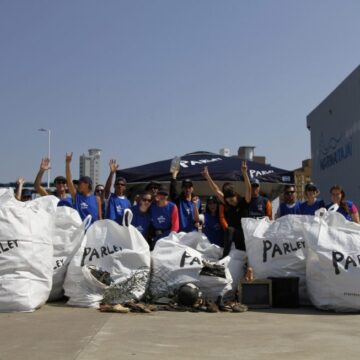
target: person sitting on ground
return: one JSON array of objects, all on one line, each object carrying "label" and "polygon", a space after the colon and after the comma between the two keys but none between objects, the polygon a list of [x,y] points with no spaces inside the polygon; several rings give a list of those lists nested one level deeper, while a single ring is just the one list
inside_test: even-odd
[{"label": "person sitting on ground", "polygon": [[323,200],[317,198],[317,197],[320,193],[320,192],[317,187],[314,183],[307,183],[305,186],[304,191],[306,199],[306,201],[305,201],[300,204],[300,213],[303,215],[315,215],[315,212],[319,209],[325,207],[325,204]]},{"label": "person sitting on ground", "polygon": [[102,206],[101,207],[102,212],[101,210],[102,219],[106,218],[105,217],[105,209],[106,211],[105,202],[104,189],[104,185],[100,184],[97,184],[95,188],[95,195],[100,197]]},{"label": "person sitting on ground", "polygon": [[276,215],[276,219],[286,215],[292,215],[301,214],[300,206],[300,202],[297,199],[297,194],[294,185],[286,185],[284,188],[284,192],[283,194],[284,200],[280,205],[277,211]]},{"label": "person sitting on ground", "polygon": [[161,238],[168,236],[172,232],[179,232],[179,222],[178,209],[176,205],[172,202],[168,201],[168,197],[169,193],[165,188],[160,188],[157,193],[156,197],[156,201],[153,202],[150,209],[151,217],[152,224],[154,228],[155,235],[151,242],[150,249],[152,250],[154,246],[156,241]]},{"label": "person sitting on ground", "polygon": [[24,178],[20,176],[17,180],[16,182],[15,197],[18,201],[20,201],[24,202],[32,200],[32,193],[30,189],[24,189],[23,187],[25,183],[25,179]]},{"label": "person sitting on ground", "polygon": [[41,184],[42,178],[44,173],[50,169],[50,158],[43,158],[41,161],[40,167],[34,182],[34,187],[36,192],[41,196],[54,195],[59,199],[58,206],[67,206],[72,207],[72,200],[71,195],[67,193],[66,178],[62,176],[58,176],[54,178],[55,192],[50,194]]},{"label": "person sitting on ground", "polygon": [[139,195],[139,199],[136,205],[132,206],[131,210],[133,214],[132,224],[144,237],[148,241],[150,246],[150,241],[151,219],[150,208],[152,201],[152,196],[150,192],[145,192]]},{"label": "person sitting on ground", "polygon": [[260,195],[260,181],[257,179],[253,179],[250,181],[251,185],[251,201],[249,205],[249,217],[254,218],[261,218],[267,216],[272,221],[272,207],[271,203],[269,199],[265,197]]},{"label": "person sitting on ground", "polygon": [[79,178],[78,185],[78,190],[74,187],[71,171],[71,164],[73,153],[66,153],[66,175],[67,185],[70,193],[72,197],[73,207],[77,210],[79,214],[81,219],[84,220],[89,214],[92,217],[91,224],[97,220],[102,219],[101,212],[101,198],[92,194],[92,179],[87,176],[83,176]]},{"label": "person sitting on ground", "polygon": [[125,178],[121,177],[116,177],[114,184],[114,193],[110,193],[111,186],[113,181],[113,178],[116,173],[118,166],[115,160],[111,159],[109,163],[110,171],[105,187],[104,192],[104,196],[108,203],[106,213],[106,218],[115,221],[121,226],[123,222],[123,217],[126,209],[130,208],[131,204],[125,194],[126,192],[126,187],[127,183]]},{"label": "person sitting on ground", "polygon": [[205,213],[204,216],[203,232],[211,243],[213,243],[223,248],[224,246],[224,232],[221,226],[219,218],[219,206],[217,198],[215,196],[211,196],[207,198]]},{"label": "person sitting on ground", "polygon": [[346,199],[345,193],[343,189],[340,185],[335,185],[331,187],[330,191],[332,203],[326,206],[327,210],[328,209],[334,205],[338,205],[338,209],[336,211],[342,214],[347,220],[352,221],[358,223],[360,223],[359,215],[358,210],[355,204],[351,201]]}]

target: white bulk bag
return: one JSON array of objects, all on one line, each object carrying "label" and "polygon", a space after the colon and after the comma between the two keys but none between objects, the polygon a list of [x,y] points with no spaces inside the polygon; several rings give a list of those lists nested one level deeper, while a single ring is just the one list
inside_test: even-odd
[{"label": "white bulk bag", "polygon": [[57,207],[54,217],[54,226],[52,232],[52,236],[54,252],[53,259],[53,283],[51,292],[48,301],[54,301],[63,298],[63,285],[67,268],[72,258],[79,248],[85,235],[85,230],[91,220],[90,216],[83,223],[78,212],[74,209],[66,206]]},{"label": "white bulk bag", "polygon": [[53,270],[52,258],[53,254],[53,248],[51,234],[53,217],[49,210],[55,211],[57,201],[55,197],[50,196],[27,202],[10,201],[0,205],[0,311],[6,312],[13,311],[33,311],[45,303],[51,290]]},{"label": "white bulk bag", "polygon": [[[150,274],[150,251],[147,242],[138,230],[131,225],[132,213],[128,208],[124,215],[123,227],[111,220],[102,220],[94,222],[88,229],[86,235],[81,246],[70,263],[67,272],[64,284],[65,295],[69,297],[68,305],[88,307],[98,307],[101,301],[108,303],[122,303],[132,300],[139,300],[144,295],[148,285]],[[108,273],[112,280],[111,285],[105,285],[94,277],[90,271],[91,267]]]},{"label": "white bulk bag", "polygon": [[342,312],[360,311],[360,225],[346,220],[340,213],[334,212],[327,212],[322,209],[315,216],[312,223],[304,225],[308,240],[308,254],[306,266],[306,278],[309,297],[313,305],[321,309],[327,309]]},{"label": "white bulk bag", "polygon": [[246,251],[248,258],[248,265],[253,268],[255,278],[282,277],[299,277],[299,291],[300,303],[304,304],[308,303],[305,274],[306,268],[306,240],[303,235],[303,224],[312,220],[313,216],[297,215],[286,215],[273,222],[267,218],[258,219],[246,218],[242,218],[242,225],[245,237]]},{"label": "white bulk bag", "polygon": [[[165,296],[173,296],[177,289],[182,285],[189,282],[198,286],[207,298],[215,300],[218,297],[231,290],[231,275],[227,267],[228,261],[214,261],[214,257],[218,260],[217,252],[222,253],[222,250],[215,245],[211,244],[206,238],[202,238],[202,235],[193,232],[188,234],[180,233],[181,234],[171,233],[168,236],[157,241],[154,249],[151,254],[152,262],[152,271],[150,287],[150,296],[155,299]],[[204,261],[213,264],[224,265],[225,278],[213,276],[200,275],[204,265]],[[209,258],[202,253],[211,254]],[[193,248],[201,249],[203,253],[195,249]]]}]

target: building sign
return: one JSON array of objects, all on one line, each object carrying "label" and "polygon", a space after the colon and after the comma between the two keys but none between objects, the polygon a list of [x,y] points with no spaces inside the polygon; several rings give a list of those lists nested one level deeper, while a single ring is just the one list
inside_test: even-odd
[{"label": "building sign", "polygon": [[352,156],[353,149],[352,148],[352,137],[338,136],[340,137],[332,137],[325,142],[324,137],[322,133],[320,143],[320,169],[323,171],[335,165]]}]

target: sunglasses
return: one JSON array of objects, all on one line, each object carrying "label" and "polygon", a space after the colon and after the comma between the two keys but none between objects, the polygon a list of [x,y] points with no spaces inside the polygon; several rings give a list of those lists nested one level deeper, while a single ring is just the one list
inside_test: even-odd
[{"label": "sunglasses", "polygon": [[96,192],[103,192],[105,190],[103,189],[96,189],[95,193]]},{"label": "sunglasses", "polygon": [[142,201],[145,202],[151,202],[152,200],[148,198],[142,198]]}]

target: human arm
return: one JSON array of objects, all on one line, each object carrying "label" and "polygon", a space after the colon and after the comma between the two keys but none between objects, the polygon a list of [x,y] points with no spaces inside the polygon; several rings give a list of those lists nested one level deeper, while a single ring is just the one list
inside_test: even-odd
[{"label": "human arm", "polygon": [[218,186],[212,179],[208,170],[208,168],[206,165],[201,173],[207,181],[208,184],[211,189],[216,197],[218,198],[221,203],[224,203],[224,197],[223,193]]},{"label": "human arm", "polygon": [[66,167],[65,171],[66,175],[67,185],[69,192],[72,198],[74,199],[76,194],[76,189],[73,183],[73,181],[71,171],[71,163],[73,154],[72,152],[70,153],[66,153]]},{"label": "human arm", "polygon": [[246,161],[244,161],[242,162],[241,171],[244,179],[245,191],[245,201],[249,204],[251,201],[251,185],[247,170],[248,170]]},{"label": "human arm", "polygon": [[174,170],[171,172],[170,187],[169,196],[171,201],[174,202],[176,202],[179,196],[179,195],[177,191],[177,176],[179,171],[178,170]]},{"label": "human arm", "polygon": [[351,217],[353,222],[360,223],[360,220],[358,210],[356,206],[354,205],[356,204],[352,204],[352,206],[350,210],[351,212]]},{"label": "human arm", "polygon": [[48,158],[43,158],[41,162],[40,167],[35,180],[34,183],[34,188],[37,193],[41,196],[45,196],[50,194],[48,192],[41,184],[41,182],[43,174],[50,169],[50,159]]},{"label": "human arm", "polygon": [[98,207],[98,220],[102,220],[102,202],[100,197],[98,196],[96,196],[97,203]]},{"label": "human arm", "polygon": [[219,220],[221,227],[222,225],[223,230],[226,230],[228,228],[228,224],[225,218],[225,209],[223,204],[220,204],[219,207]]},{"label": "human arm", "polygon": [[200,200],[199,200],[198,196],[194,196],[192,199],[192,201],[194,209],[194,223],[199,223],[200,220],[199,215],[199,209],[198,204]]},{"label": "human arm", "polygon": [[178,232],[180,227],[179,225],[179,221],[178,210],[177,206],[174,204],[171,214],[171,232]]},{"label": "human arm", "polygon": [[271,221],[272,219],[272,206],[270,200],[267,200],[266,203],[265,210],[265,214]]},{"label": "human arm", "polygon": [[21,201],[23,186],[25,182],[25,180],[24,178],[20,176],[17,180],[17,186],[15,198],[20,201]]},{"label": "human arm", "polygon": [[116,160],[112,159],[109,162],[110,171],[109,174],[108,178],[105,185],[104,191],[104,195],[105,199],[108,199],[110,195],[111,191],[111,187],[113,180],[114,175],[118,169],[119,166],[116,164]]}]

